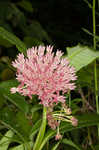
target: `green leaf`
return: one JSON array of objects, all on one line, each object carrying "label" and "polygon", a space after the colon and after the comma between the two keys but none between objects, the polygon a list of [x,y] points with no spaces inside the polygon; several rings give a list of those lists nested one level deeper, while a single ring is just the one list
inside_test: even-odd
[{"label": "green leaf", "polygon": [[72,141],[65,138],[65,139],[62,140],[62,143],[69,145],[77,149],[77,150],[81,150],[81,148],[80,148],[74,143]]},{"label": "green leaf", "polygon": [[33,150],[39,150],[41,144],[44,137],[46,126],[46,107],[43,107],[43,118],[41,126],[38,134],[37,137],[35,144],[33,148]]},{"label": "green leaf", "polygon": [[84,0],[85,3],[89,5],[87,6],[92,9],[92,7],[91,2],[90,4],[88,0]]},{"label": "green leaf", "polygon": [[11,150],[25,150],[25,146],[26,145],[22,144],[18,146],[15,146],[15,147],[8,149]]},{"label": "green leaf", "polygon": [[1,94],[0,97],[0,110],[5,102],[5,100],[3,96]]},{"label": "green leaf", "polygon": [[30,124],[29,120],[28,120],[23,112],[19,111],[16,115],[16,121],[18,124],[19,129],[20,127],[20,131],[21,135],[23,132],[25,136],[26,135],[28,138],[30,136],[30,132],[32,128],[32,126]]},{"label": "green leaf", "polygon": [[29,145],[24,143],[27,143],[30,139],[30,132],[32,127],[27,119],[24,114],[21,113],[23,112],[19,112],[16,114],[13,109],[11,111],[11,108],[7,107],[6,107],[0,111],[0,122],[3,126],[4,125],[5,128],[10,129],[15,133],[16,133],[17,138],[18,138],[17,142],[19,143],[23,143],[27,146],[25,147],[29,147]]},{"label": "green leaf", "polygon": [[31,108],[31,113],[33,114],[37,111],[41,109],[42,109],[42,105],[37,104],[35,105]]},{"label": "green leaf", "polygon": [[[78,120],[78,126],[76,127],[72,126],[71,124],[66,122],[62,122],[60,126],[60,131],[61,133],[65,133],[69,131],[71,131],[75,129],[79,129],[85,127],[96,125],[99,123],[99,115],[95,114],[85,114],[81,115],[75,118],[79,119]],[[45,134],[45,136],[39,149],[39,150],[43,150],[42,149],[48,140],[52,138],[54,135],[55,137],[56,131],[50,130]]]},{"label": "green leaf", "polygon": [[21,52],[25,53],[27,48],[26,47],[24,43],[17,37],[13,34],[9,32],[2,27],[0,27],[0,36],[4,38],[6,40],[8,40],[11,44],[16,45],[16,46],[20,52]]},{"label": "green leaf", "polygon": [[99,36],[95,35],[92,33],[88,30],[84,28],[82,28],[83,31],[90,35],[94,37],[95,36],[96,40],[99,41]]},{"label": "green leaf", "polygon": [[93,70],[94,66],[91,64],[83,68],[79,71],[78,72],[77,74],[78,78],[77,82],[82,86],[80,87],[88,86],[88,87],[92,86],[93,82],[93,78],[94,74]]},{"label": "green leaf", "polygon": [[29,109],[29,106],[25,100],[24,97],[18,94],[11,94],[10,90],[12,87],[16,87],[18,84],[19,83],[15,80],[11,80],[7,81],[1,82],[0,87],[0,94],[5,98],[15,105],[21,110],[25,113],[28,113]]},{"label": "green leaf", "polygon": [[27,11],[29,12],[33,12],[32,4],[28,1],[26,0],[21,0],[23,1],[16,3]]},{"label": "green leaf", "polygon": [[58,143],[54,145],[54,147],[50,150],[57,150],[58,147],[60,143],[60,140]]},{"label": "green leaf", "polygon": [[94,149],[97,150],[99,150],[99,145],[95,145]]},{"label": "green leaf", "polygon": [[70,64],[74,66],[76,68],[76,72],[77,71],[86,66],[96,59],[97,58],[99,57],[99,52],[94,51],[90,48],[86,46],[82,46],[78,45],[76,46],[71,48],[67,48],[68,56],[69,61],[70,59]]},{"label": "green leaf", "polygon": [[14,132],[10,130],[8,131],[7,132],[0,141],[0,150],[7,150],[10,143],[14,134]]},{"label": "green leaf", "polygon": [[14,76],[14,72],[9,68],[5,68],[1,73],[1,80],[3,81],[12,79]]},{"label": "green leaf", "polygon": [[79,105],[78,104],[83,101],[82,100],[81,98],[75,98],[77,99],[73,99],[71,102],[71,104],[72,114],[76,114],[77,111],[78,113],[81,109]]},{"label": "green leaf", "polygon": [[12,45],[9,41],[4,39],[1,37],[0,38],[0,45],[1,45],[7,48],[12,47]]},{"label": "green leaf", "polygon": [[40,116],[41,118],[41,113],[38,111],[43,108],[42,107],[42,106],[38,104],[34,105],[33,106],[31,109],[31,114],[33,125],[38,119],[39,121]]},{"label": "green leaf", "polygon": [[32,140],[34,136],[38,131],[40,127],[41,123],[41,119],[39,120],[34,124],[32,130],[31,128],[30,136],[31,141]]},{"label": "green leaf", "polygon": [[[22,145],[19,145],[9,149],[10,150],[27,150],[25,144],[20,144]],[[26,143],[31,146],[29,147],[31,147],[33,143],[32,142]]]},{"label": "green leaf", "polygon": [[28,36],[24,37],[24,42],[27,46],[28,47],[36,46],[43,45],[44,45],[44,43],[36,38],[30,37],[31,36]]},{"label": "green leaf", "polygon": [[45,40],[50,43],[51,43],[51,40],[46,31],[42,28],[41,24],[37,21],[32,21],[32,23],[28,26],[24,28],[24,32],[28,38],[29,36],[35,38],[33,39],[38,39],[36,40],[41,41]]},{"label": "green leaf", "polygon": [[3,126],[4,124],[4,127],[8,128],[6,129],[10,129],[15,133],[16,133],[21,140],[25,142],[24,136],[20,134],[19,130],[20,130],[17,126],[16,119],[15,121],[16,117],[14,116],[16,116],[14,111],[10,110],[10,108],[6,107],[4,109],[0,110],[0,122]]},{"label": "green leaf", "polygon": [[11,22],[14,27],[15,27],[19,26],[17,27],[21,29],[24,28],[26,25],[26,18],[24,14],[16,5],[16,3],[10,3],[9,10],[9,14],[6,15],[8,20]]}]

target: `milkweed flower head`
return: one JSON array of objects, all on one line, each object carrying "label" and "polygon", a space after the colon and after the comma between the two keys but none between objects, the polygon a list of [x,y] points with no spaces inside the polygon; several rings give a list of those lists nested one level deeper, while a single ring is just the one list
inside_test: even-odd
[{"label": "milkweed flower head", "polygon": [[11,88],[11,92],[14,93],[18,92],[19,93],[25,96],[29,96],[32,100],[32,95],[38,95],[39,100],[40,98],[40,103],[47,107],[54,104],[55,102],[56,104],[59,102],[64,103],[65,101],[64,93],[66,93],[71,90],[74,90],[75,88],[75,84],[74,82],[77,78],[75,74],[75,70],[74,67],[70,66],[69,61],[65,58],[61,58],[63,54],[61,51],[57,50],[56,55],[53,52],[53,47],[49,46],[45,47],[46,46],[41,46],[37,47],[33,47],[27,50],[27,57],[24,56],[22,52],[18,55],[16,60],[12,62],[12,65],[17,69],[16,78],[19,82],[20,83],[18,87],[17,88],[15,87]]}]

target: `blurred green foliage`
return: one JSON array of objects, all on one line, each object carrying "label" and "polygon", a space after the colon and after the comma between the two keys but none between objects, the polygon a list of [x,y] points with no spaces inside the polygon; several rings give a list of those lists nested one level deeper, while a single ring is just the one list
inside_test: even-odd
[{"label": "blurred green foliage", "polygon": [[[71,97],[71,107],[73,115],[77,115],[79,122],[78,126],[76,127],[71,126],[71,124],[63,122],[60,127],[60,132],[63,133],[63,139],[58,142],[54,140],[53,136],[56,134],[56,131],[52,131],[48,126],[44,137],[41,135],[38,137],[42,136],[41,146],[40,144],[39,150],[43,149],[50,150],[48,149],[57,150],[55,149],[62,150],[68,149],[73,150],[77,149],[80,150],[85,149],[83,150],[88,150],[92,149],[97,150],[99,149],[99,143],[97,139],[97,130],[96,126],[99,122],[99,116],[95,112],[95,101],[94,80],[93,65],[93,61],[97,59],[97,64],[98,80],[99,78],[99,52],[94,50],[92,46],[92,40],[93,36],[92,31],[92,12],[89,6],[89,1],[91,6],[92,1],[82,0],[63,0],[46,0],[48,1],[40,0],[14,0],[16,1],[8,0],[1,0],[0,3],[0,150],[28,150],[33,148],[35,141],[37,133],[41,125],[42,113],[42,106],[38,104],[39,101],[36,95],[33,96],[32,100],[26,97],[22,96],[18,94],[11,94],[10,88],[19,85],[15,79],[15,70],[11,64],[12,60],[15,59],[16,55],[20,52],[26,53],[26,49],[33,46],[44,45],[54,45],[55,51],[57,47],[61,49],[65,52],[64,57],[68,57],[71,64],[76,68],[78,79],[76,84],[77,86],[76,90],[66,97],[68,103]],[[98,46],[99,36],[96,36],[97,40],[97,50]],[[97,23],[98,25],[98,17],[96,17]],[[97,12],[99,7],[96,7]],[[78,43],[84,44],[83,46],[79,44]],[[85,27],[88,31],[84,29]]]}]

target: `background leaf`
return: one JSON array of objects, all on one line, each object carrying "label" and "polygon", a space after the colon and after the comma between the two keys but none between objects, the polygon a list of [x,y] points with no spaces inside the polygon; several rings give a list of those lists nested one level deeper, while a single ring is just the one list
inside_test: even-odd
[{"label": "background leaf", "polygon": [[5,98],[15,105],[21,110],[25,113],[28,113],[29,110],[29,106],[25,100],[24,97],[18,94],[11,94],[10,90],[13,86],[14,87],[18,85],[18,82],[15,80],[10,80],[8,81],[3,81],[0,85],[0,94]]},{"label": "background leaf", "polygon": [[23,113],[19,111],[17,113],[13,111],[14,110],[8,107],[6,107],[0,111],[0,122],[3,126],[4,125],[5,128],[10,129],[15,133],[16,133],[17,136],[21,143],[23,142],[25,143],[29,140],[30,132],[32,128],[32,126],[31,126],[29,121]]},{"label": "background leaf", "polygon": [[92,62],[97,58],[99,57],[99,52],[97,51],[92,51],[92,49],[86,46],[82,46],[78,45],[76,46],[71,48],[67,48],[68,56],[69,61],[70,59],[70,64],[74,66],[76,69],[76,71],[78,71],[82,68],[86,66]]},{"label": "background leaf", "polygon": [[33,8],[31,2],[30,2],[26,0],[23,0],[17,3],[17,5],[21,6],[23,8],[27,11],[29,12],[33,12]]},{"label": "background leaf", "polygon": [[58,143],[54,145],[54,147],[50,150],[57,150],[58,147],[60,143],[60,142],[61,141],[57,142]]},{"label": "background leaf", "polygon": [[33,46],[36,46],[43,45],[45,44],[41,41],[37,39],[32,37],[27,36],[25,37],[24,38],[24,42],[27,46],[29,48]]},{"label": "background leaf", "polygon": [[81,148],[80,148],[74,143],[72,141],[65,138],[65,139],[62,140],[62,143],[69,145],[73,147],[78,150],[81,150]]},{"label": "background leaf", "polygon": [[[22,145],[14,146],[15,147],[8,149],[11,150],[27,150],[26,146],[24,145],[26,144],[20,144]],[[31,147],[32,147],[32,142],[28,142],[30,143],[26,143]]]},{"label": "background leaf", "polygon": [[10,130],[6,132],[6,133],[0,141],[0,150],[7,150],[9,145],[12,140],[12,138],[14,134],[14,132]]},{"label": "background leaf", "polygon": [[25,53],[27,48],[26,47],[24,43],[17,37],[3,28],[4,27],[0,27],[0,36],[9,41],[11,44],[16,45],[16,47],[17,47],[19,51]]}]

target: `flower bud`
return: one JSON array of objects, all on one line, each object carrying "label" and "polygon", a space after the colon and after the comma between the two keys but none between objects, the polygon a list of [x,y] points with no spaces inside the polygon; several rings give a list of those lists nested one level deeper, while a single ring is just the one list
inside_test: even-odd
[{"label": "flower bud", "polygon": [[73,126],[77,126],[78,124],[78,120],[74,117],[72,117],[71,120]]},{"label": "flower bud", "polygon": [[62,139],[62,135],[59,133],[57,133],[55,137],[55,140],[59,140]]}]

